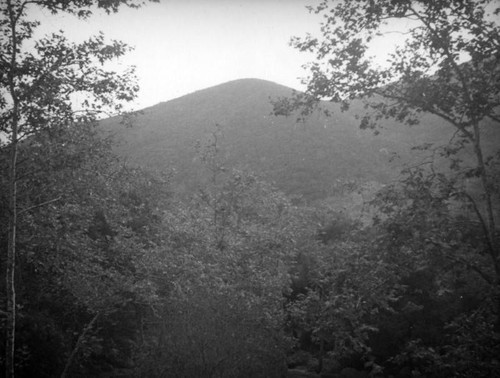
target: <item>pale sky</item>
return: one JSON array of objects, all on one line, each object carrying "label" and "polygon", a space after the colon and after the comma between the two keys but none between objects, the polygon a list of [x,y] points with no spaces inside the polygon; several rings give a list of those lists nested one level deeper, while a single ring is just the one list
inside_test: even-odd
[{"label": "pale sky", "polygon": [[[321,17],[310,13],[305,6],[318,4],[320,0],[160,0],[160,3],[150,3],[139,9],[122,8],[118,13],[107,15],[103,12],[97,12],[87,20],[81,20],[69,15],[54,15],[36,8],[30,9],[30,15],[41,22],[35,37],[63,30],[68,39],[77,41],[85,39],[102,31],[108,39],[120,39],[136,49],[119,60],[120,67],[135,65],[141,89],[137,100],[131,105],[131,109],[137,110],[202,89],[240,78],[257,78],[271,81],[300,90],[306,89],[299,80],[308,74],[301,66],[314,59],[313,55],[302,53],[288,45],[292,36],[304,37],[308,32],[318,36]],[[381,52],[387,53],[403,36],[392,34],[374,43],[372,49],[382,63]],[[397,29],[408,25],[392,25]]]},{"label": "pale sky", "polygon": [[301,66],[311,58],[288,45],[291,36],[303,36],[306,32],[318,30],[318,17],[309,13],[305,6],[318,2],[314,0],[160,0],[159,4],[151,3],[137,10],[124,8],[115,15],[96,14],[84,22],[71,16],[53,16],[48,12],[39,12],[34,16],[41,21],[38,36],[63,29],[69,39],[82,40],[102,30],[108,39],[120,39],[136,49],[120,59],[120,65],[136,65],[141,89],[139,96],[133,107],[139,109],[178,97],[205,88],[240,78],[257,78],[273,81],[297,89],[303,89],[299,78],[306,75]]}]

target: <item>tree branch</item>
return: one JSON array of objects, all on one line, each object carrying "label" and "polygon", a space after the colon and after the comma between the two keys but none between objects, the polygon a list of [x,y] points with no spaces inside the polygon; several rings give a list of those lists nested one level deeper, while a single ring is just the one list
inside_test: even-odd
[{"label": "tree branch", "polygon": [[[496,261],[496,254],[495,250],[493,246],[493,240],[490,239],[490,234],[486,223],[475,201],[469,193],[465,192],[453,193],[458,196],[461,195],[467,198],[471,204],[476,215],[480,223],[488,246],[488,250],[491,257]],[[495,264],[495,269],[499,269],[496,266]]]},{"label": "tree branch", "polygon": [[61,378],[66,378],[68,375],[69,369],[79,350],[87,334],[92,328],[94,324],[97,320],[100,315],[99,311],[83,330],[78,339],[67,361],[63,371],[61,375]]},{"label": "tree branch", "polygon": [[449,257],[452,261],[464,264],[467,268],[474,271],[480,275],[488,284],[492,285],[493,283],[493,279],[484,272],[478,267],[470,263],[463,259],[458,258],[454,258],[450,256]]},{"label": "tree branch", "polygon": [[47,201],[41,203],[24,209],[18,211],[18,215],[20,215],[24,213],[32,210],[49,204],[57,201],[61,200],[62,197],[60,197]]},{"label": "tree branch", "polygon": [[[465,265],[467,268],[472,270],[479,274],[488,284],[492,285],[494,282],[492,278],[484,272],[478,267],[463,259],[459,257],[453,256],[452,254],[448,253],[445,256],[453,262],[455,263],[459,263]],[[444,248],[449,250],[450,248],[449,246],[445,246],[441,243],[438,242],[434,240],[429,240],[430,243],[440,248]]]},{"label": "tree branch", "polygon": [[493,120],[500,123],[500,118],[499,116],[495,116],[491,114],[489,114],[486,116]]},{"label": "tree branch", "polygon": [[[468,138],[472,141],[474,138],[473,134],[471,133],[462,125],[449,116],[443,113],[438,111],[434,108],[426,107],[419,107],[423,110],[439,117],[445,120],[450,123],[462,132]],[[417,108],[417,105],[412,105],[408,99],[402,95],[391,94],[386,91],[374,89],[374,93],[379,95],[385,98],[391,99],[406,103],[410,105],[415,108]]]}]

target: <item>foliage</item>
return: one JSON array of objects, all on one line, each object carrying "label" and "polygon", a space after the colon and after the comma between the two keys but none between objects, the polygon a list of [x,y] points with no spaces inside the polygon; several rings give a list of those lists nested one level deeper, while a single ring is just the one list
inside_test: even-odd
[{"label": "foliage", "polygon": [[168,300],[162,314],[161,331],[155,344],[151,345],[149,353],[150,362],[142,367],[142,374],[154,377],[168,376],[177,377],[208,377],[212,376],[223,377],[242,376],[240,377],[279,376],[283,370],[283,347],[278,328],[268,316],[279,316],[279,314],[268,314],[268,309],[256,298],[251,298],[241,293],[235,292],[230,289],[221,289],[197,287],[182,296],[177,295]]},{"label": "foliage", "polygon": [[[400,183],[381,192],[375,201],[381,211],[375,227],[378,234],[376,248],[383,252],[384,260],[392,263],[400,278],[400,284],[404,289],[401,296],[392,306],[394,312],[383,314],[379,321],[380,333],[371,338],[373,353],[383,358],[391,357],[388,367],[393,363],[401,367],[409,367],[416,372],[433,376],[473,376],[483,369],[496,369],[495,360],[488,357],[496,353],[495,339],[499,336],[494,329],[496,313],[495,303],[496,293],[495,271],[490,262],[487,243],[481,231],[481,226],[460,207],[463,203],[454,197],[454,183],[446,179],[444,175],[427,175],[425,170],[419,169],[408,173]],[[478,348],[473,359],[463,346],[473,333],[483,340],[484,349]],[[473,318],[477,320],[472,331],[463,322]],[[489,331],[480,331],[485,328]]]},{"label": "foliage", "polygon": [[296,247],[302,225],[289,201],[280,193],[254,175],[243,171],[223,169],[223,160],[216,147],[216,140],[212,139],[200,152],[209,174],[203,188],[189,201],[178,202],[163,216],[163,225],[166,238],[162,246],[157,249],[155,260],[160,269],[154,279],[163,299],[153,326],[154,331],[145,348],[139,366],[141,374],[152,376],[221,376],[280,376],[283,372],[287,340],[283,332],[284,317],[283,306],[289,280],[287,266]]},{"label": "foliage", "polygon": [[[485,210],[476,214],[485,227],[485,237],[488,241],[493,265],[500,273],[495,207],[491,186],[495,179],[486,163],[488,159],[481,140],[484,130],[480,127],[488,120],[493,122],[493,127],[497,127],[500,120],[498,113],[499,105],[499,27],[493,16],[500,12],[490,1],[445,2],[408,1],[403,2],[385,1],[375,3],[368,1],[341,1],[332,3],[325,1],[310,10],[325,16],[321,31],[321,39],[310,35],[303,39],[295,39],[291,42],[298,50],[314,52],[317,60],[309,65],[310,75],[306,80],[308,87],[305,96],[313,99],[312,103],[325,98],[341,103],[344,110],[349,109],[349,102],[356,98],[364,98],[370,111],[361,119],[361,128],[374,127],[383,119],[394,119],[412,125],[418,123],[421,113],[431,114],[446,121],[456,129],[456,142],[447,146],[444,153],[453,162],[459,150],[470,148],[476,160],[474,166],[468,172],[468,178],[476,177],[481,184]],[[393,21],[407,21],[403,43],[388,55],[387,66],[378,66],[371,62],[369,47],[373,40],[394,31],[387,29]],[[302,106],[300,97],[291,107]],[[496,146],[492,156],[497,153]]]},{"label": "foliage", "polygon": [[[287,360],[322,372],[364,374],[360,369],[392,375],[459,376],[498,375],[498,236],[496,228],[498,153],[484,149],[480,139],[487,118],[497,121],[498,101],[497,75],[498,27],[485,16],[486,2],[353,2],[321,3],[315,11],[326,14],[322,41],[310,37],[292,42],[300,49],[317,52],[307,96],[282,103],[281,113],[300,104],[306,105],[304,117],[317,100],[327,96],[347,108],[347,100],[364,97],[374,117],[361,120],[366,127],[390,117],[414,125],[417,115],[427,111],[450,122],[458,131],[452,141],[438,149],[426,144],[415,148],[449,160],[450,170],[437,169],[435,165],[408,168],[397,182],[377,189],[347,177],[332,177],[331,193],[345,199],[356,190],[363,204],[344,203],[342,213],[338,207],[296,207],[285,195],[253,173],[228,163],[227,146],[222,144],[231,129],[218,126],[207,143],[197,145],[202,171],[198,192],[171,194],[168,176],[126,167],[111,154],[112,141],[105,139],[93,122],[103,110],[122,111],[121,101],[132,99],[137,89],[131,76],[105,72],[105,63],[128,50],[120,41],[106,45],[101,35],[75,46],[58,33],[38,41],[31,52],[24,49],[38,24],[27,19],[27,2],[8,1],[2,8],[5,55],[2,64],[1,132],[7,137],[0,151],[0,246],[7,304],[3,329],[8,337],[4,352],[7,375],[13,376],[12,365],[20,376],[92,376],[123,373],[136,376],[221,377],[284,376]],[[395,51],[387,68],[374,68],[365,57],[368,45],[388,18],[409,18],[408,43]],[[91,16],[92,4],[113,12],[130,1],[29,2],[55,12],[65,11],[84,18]],[[86,112],[76,113],[72,107],[73,95],[81,94]],[[472,147],[475,163],[462,157]]]},{"label": "foliage", "polygon": [[[92,318],[98,316],[95,324],[86,335],[71,368],[93,374],[99,370],[130,363],[132,357],[130,345],[136,339],[137,321],[134,314],[154,301],[155,296],[149,280],[147,262],[144,258],[146,240],[151,244],[156,240],[155,209],[146,209],[145,203],[155,197],[142,189],[143,181],[149,181],[149,193],[155,185],[159,196],[166,197],[159,188],[166,183],[156,184],[147,175],[123,169],[111,154],[109,142],[102,139],[93,127],[82,125],[77,128],[64,128],[37,133],[22,145],[20,156],[24,162],[18,173],[25,178],[19,186],[19,205],[28,210],[20,219],[18,237],[18,302],[20,306],[18,326],[18,350],[19,355],[17,373],[22,376],[52,376],[60,374],[72,351],[76,341]],[[132,227],[132,221],[142,212],[148,211],[148,223],[140,229]],[[135,190],[143,193],[133,206],[123,200]],[[6,223],[6,214],[2,213],[2,225]],[[0,248],[5,251],[5,238]]]},{"label": "foliage", "polygon": [[[20,164],[20,144],[28,138],[49,131],[57,134],[63,129],[94,121],[99,113],[108,109],[119,112],[122,108],[122,102],[132,100],[138,90],[131,69],[121,75],[104,69],[104,64],[124,54],[128,49],[126,45],[117,41],[106,44],[102,35],[90,38],[79,44],[70,43],[61,32],[44,37],[37,41],[33,40],[34,30],[41,24],[28,16],[28,11],[34,7],[48,10],[53,13],[64,12],[83,18],[90,17],[94,6],[109,11],[117,11],[121,5],[138,6],[125,0],[97,1],[84,0],[71,2],[63,1],[31,1],[7,0],[0,6],[0,33],[4,36],[0,43],[3,52],[0,62],[1,67],[0,84],[0,129],[2,154],[7,153],[5,174],[8,179],[5,188],[7,200],[4,206],[7,210],[7,236],[6,259],[2,267],[5,271],[5,311],[6,321],[2,328],[5,336],[4,364],[6,377],[15,376],[16,342],[16,326],[18,305],[16,297],[16,277],[19,243],[19,226],[33,209],[56,202],[60,198],[52,198],[44,202],[19,210],[20,200],[19,196],[20,182],[24,177],[19,174]],[[83,111],[75,111],[74,105],[78,95],[82,100]],[[62,375],[66,375],[74,354],[72,352]],[[45,225],[51,222],[50,216]],[[59,145],[51,144],[57,149]],[[25,147],[24,152],[31,150]]]},{"label": "foliage", "polygon": [[[299,108],[306,117],[324,98],[340,104],[341,110],[346,111],[361,98],[366,108],[360,119],[361,128],[383,128],[391,119],[413,126],[430,115],[444,120],[456,130],[448,144],[434,146],[437,141],[413,147],[415,151],[427,151],[432,155],[429,161],[407,169],[399,184],[383,188],[372,203],[378,211],[373,227],[362,232],[370,238],[369,253],[379,257],[401,289],[398,300],[391,302],[390,311],[380,313],[374,320],[381,332],[369,336],[367,343],[379,358],[398,355],[394,360],[417,374],[461,376],[471,376],[498,369],[496,360],[489,357],[495,353],[500,321],[498,288],[500,268],[499,257],[497,164],[498,146],[486,147],[485,139],[494,134],[499,122],[499,45],[498,4],[490,1],[324,1],[308,10],[324,16],[319,35],[292,39],[291,44],[299,50],[313,53],[316,60],[308,65],[307,92],[275,103],[275,114],[288,114]],[[388,53],[386,64],[380,65],[370,56],[372,43],[395,32],[401,33],[401,43]],[[466,345],[472,334],[464,325],[471,318],[479,320],[474,331],[478,338],[485,336],[482,349],[474,351],[460,346],[461,339]],[[482,307],[472,297],[490,305]],[[448,162],[448,170],[438,160]]]},{"label": "foliage", "polygon": [[[13,139],[14,116],[17,123],[17,139],[21,140],[41,129],[53,125],[68,125],[76,121],[90,121],[103,111],[117,111],[123,108],[122,102],[133,99],[138,90],[132,69],[121,74],[105,70],[105,63],[121,56],[129,50],[128,46],[118,41],[106,42],[102,33],[79,44],[68,41],[63,32],[46,36],[37,41],[32,41],[34,31],[39,25],[39,21],[31,21],[27,15],[28,2],[8,1],[2,7],[1,31],[4,36],[2,50],[6,52],[2,57],[3,73],[1,82],[2,88],[2,97],[1,130],[11,143],[17,142]],[[70,2],[36,1],[30,2],[54,12],[67,12],[76,14],[80,17],[89,16],[92,1]],[[115,9],[124,1],[100,2],[105,9]],[[76,93],[82,100],[83,111],[74,111],[74,101]],[[28,44],[34,44],[30,49],[26,48]]]},{"label": "foliage", "polygon": [[[307,248],[298,255],[291,270],[293,295],[289,296],[287,304],[288,330],[296,339],[295,355],[302,350],[310,353],[320,361],[316,369],[338,373],[343,366],[369,370],[374,374],[382,371],[386,374],[403,374],[407,371],[430,376],[473,376],[497,369],[496,355],[498,334],[494,329],[496,313],[495,301],[496,295],[495,272],[490,262],[487,243],[480,230],[481,226],[460,207],[463,203],[453,195],[455,184],[442,175],[428,175],[424,169],[408,170],[399,182],[383,188],[371,202],[376,217],[373,223],[366,225],[353,223],[347,228],[348,219],[327,213],[328,225],[318,236],[319,245],[310,241]],[[325,230],[331,230],[331,238],[324,237]],[[472,348],[474,342],[483,347]]]},{"label": "foliage", "polygon": [[[372,107],[379,115],[374,119],[395,118],[412,124],[419,121],[414,117],[421,112],[430,112],[446,118],[465,134],[472,127],[471,120],[478,121],[486,117],[497,119],[498,104],[498,60],[495,55],[498,51],[498,26],[492,19],[498,11],[490,1],[466,2],[381,1],[376,3],[361,0],[353,2],[343,1],[323,1],[316,7],[309,7],[310,11],[324,15],[320,38],[309,35],[304,38],[293,38],[292,45],[300,50],[314,52],[317,61],[308,66],[311,74],[307,79],[308,89],[307,94],[315,98],[327,98],[337,102],[346,102],[361,96],[368,98]],[[370,55],[369,45],[373,40],[397,32],[404,33],[404,42],[389,54],[387,66],[377,66]],[[407,20],[407,30],[393,30],[398,20]],[[362,125],[374,125],[365,118]],[[379,101],[380,97],[389,98],[391,102]]]},{"label": "foliage", "polygon": [[[371,349],[368,342],[370,334],[377,331],[378,313],[385,310],[390,311],[392,303],[396,301],[400,292],[396,273],[388,263],[370,245],[368,240],[357,239],[357,231],[351,231],[350,235],[323,246],[318,245],[313,249],[308,250],[309,263],[305,291],[299,294],[288,303],[289,325],[298,337],[299,347],[305,347],[319,354],[320,364],[327,355],[337,361],[348,361],[353,358],[368,359]],[[310,334],[310,342],[303,338],[304,334]]]}]

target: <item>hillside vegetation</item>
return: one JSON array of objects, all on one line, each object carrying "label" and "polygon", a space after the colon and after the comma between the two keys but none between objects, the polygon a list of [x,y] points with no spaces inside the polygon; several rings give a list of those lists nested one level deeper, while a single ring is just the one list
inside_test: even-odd
[{"label": "hillside vegetation", "polygon": [[436,118],[427,117],[422,124],[409,129],[391,120],[385,123],[383,132],[375,136],[371,130],[359,130],[356,116],[363,113],[362,104],[355,103],[348,112],[341,112],[338,105],[324,102],[322,108],[331,112],[332,116],[327,116],[320,110],[303,121],[298,121],[296,116],[274,116],[271,99],[292,95],[292,89],[271,82],[255,79],[241,79],[199,91],[143,110],[131,128],[124,128],[115,117],[101,122],[104,129],[114,134],[119,143],[116,152],[130,163],[150,169],[175,170],[174,184],[179,190],[193,191],[203,182],[196,157],[196,142],[206,143],[218,128],[220,137],[218,142],[228,168],[237,167],[253,171],[288,194],[303,195],[307,200],[335,196],[339,180],[352,180],[385,184],[396,178],[405,165],[423,161],[426,155],[410,150],[414,146],[425,143],[446,144],[454,131]]}]

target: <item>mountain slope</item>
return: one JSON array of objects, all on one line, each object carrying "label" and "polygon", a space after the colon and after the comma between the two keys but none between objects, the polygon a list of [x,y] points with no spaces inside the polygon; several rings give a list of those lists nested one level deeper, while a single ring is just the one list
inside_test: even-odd
[{"label": "mountain slope", "polygon": [[[230,167],[240,167],[254,171],[286,192],[305,196],[310,199],[327,197],[333,194],[337,180],[354,179],[362,182],[371,181],[386,183],[398,174],[404,162],[421,158],[410,151],[410,147],[418,143],[431,142],[444,143],[451,137],[453,129],[429,117],[422,124],[411,128],[391,122],[384,125],[384,131],[376,137],[372,131],[359,130],[355,113],[361,104],[354,104],[351,111],[342,113],[335,104],[324,104],[334,115],[328,118],[320,113],[313,114],[305,123],[297,123],[294,117],[278,117],[271,115],[272,109],[270,98],[291,95],[292,89],[270,82],[256,79],[241,79],[199,91],[143,110],[133,128],[123,128],[116,118],[101,121],[104,129],[115,133],[120,143],[116,151],[134,164],[162,170],[173,169],[177,172],[175,182],[178,189],[189,191],[200,184],[200,165],[196,158],[195,144],[199,141],[204,143],[219,124],[223,134],[219,141],[222,153]],[[389,158],[394,151],[401,157],[391,163]]]}]

